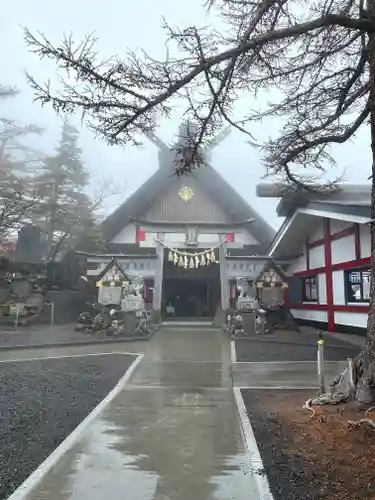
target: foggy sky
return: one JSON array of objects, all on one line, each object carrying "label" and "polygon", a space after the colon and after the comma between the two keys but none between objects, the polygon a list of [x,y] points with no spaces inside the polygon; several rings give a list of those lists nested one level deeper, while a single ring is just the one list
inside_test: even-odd
[{"label": "foggy sky", "polygon": [[[55,74],[55,66],[29,52],[24,44],[22,26],[26,26],[32,31],[40,31],[53,41],[58,42],[64,33],[72,32],[77,40],[94,30],[99,39],[97,47],[104,56],[126,53],[127,49],[143,48],[155,57],[163,57],[165,36],[160,26],[162,15],[173,25],[187,26],[193,24],[204,25],[208,23],[203,6],[203,0],[191,0],[187,2],[172,0],[141,0],[131,1],[109,0],[97,3],[87,0],[65,0],[61,3],[44,0],[17,0],[2,4],[2,28],[0,32],[0,66],[1,72],[0,83],[4,85],[16,85],[21,92],[19,97],[1,103],[0,115],[16,119],[23,124],[34,123],[46,129],[42,137],[33,140],[32,144],[46,152],[52,152],[59,137],[61,119],[48,107],[41,108],[39,104],[32,102],[33,96],[25,81],[24,68],[33,75],[38,82],[42,83]],[[83,150],[85,163],[96,180],[109,176],[117,178],[122,185],[126,182],[126,193],[107,202],[106,212],[113,210],[120,202],[146,179],[157,167],[157,148],[145,139],[142,151],[129,146],[125,148],[107,145],[87,130],[83,129],[80,144]],[[246,143],[245,137],[238,132],[233,132],[214,152],[211,163],[266,220],[276,228],[282,223],[281,219],[276,216],[275,207],[278,201],[260,199],[255,197],[255,185],[259,183],[264,172],[259,153]],[[332,150],[338,166],[334,176],[345,170],[347,182],[358,183],[367,182],[371,167],[371,157],[369,132],[368,128],[361,130],[355,140]],[[178,128],[179,120],[178,116],[162,124],[157,134],[166,142],[171,141]],[[254,125],[252,131],[257,138],[266,138],[276,133],[279,126],[277,119],[263,125]],[[265,105],[270,96],[265,95],[256,101],[257,107]],[[241,106],[255,107],[249,98],[240,102]],[[80,120],[76,117],[72,124],[80,127]]]}]

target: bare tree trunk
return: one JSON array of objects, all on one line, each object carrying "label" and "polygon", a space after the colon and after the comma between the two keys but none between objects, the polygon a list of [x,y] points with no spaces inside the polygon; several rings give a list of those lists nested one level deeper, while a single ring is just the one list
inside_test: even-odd
[{"label": "bare tree trunk", "polygon": [[[369,66],[370,86],[369,100],[370,106],[371,147],[372,149],[372,168],[371,209],[371,233],[371,273],[370,296],[369,312],[367,325],[366,342],[363,359],[363,371],[358,382],[356,394],[356,401],[361,404],[373,404],[375,401],[375,306],[375,204],[375,35],[369,34],[369,57],[368,62]],[[369,17],[375,20],[375,0],[367,0],[367,8]]]}]

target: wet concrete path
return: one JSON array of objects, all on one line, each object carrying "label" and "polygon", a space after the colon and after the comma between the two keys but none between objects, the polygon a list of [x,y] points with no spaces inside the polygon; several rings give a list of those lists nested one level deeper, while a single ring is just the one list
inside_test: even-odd
[{"label": "wet concrete path", "polygon": [[222,332],[214,329],[188,330],[177,328],[158,332],[147,346],[145,355],[125,387],[94,421],[87,427],[76,444],[61,458],[53,470],[46,475],[35,489],[21,498],[29,500],[72,500],[121,498],[132,500],[257,500],[259,499],[242,436],[231,383],[229,338]]}]

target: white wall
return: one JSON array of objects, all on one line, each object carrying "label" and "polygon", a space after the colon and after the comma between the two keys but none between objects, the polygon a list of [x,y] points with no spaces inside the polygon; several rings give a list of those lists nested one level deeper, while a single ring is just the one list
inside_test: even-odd
[{"label": "white wall", "polygon": [[[309,256],[310,268],[324,267],[325,263],[324,245],[320,245],[309,249]],[[312,227],[311,232],[309,232],[308,239],[309,242],[313,242],[319,240],[321,240],[324,236],[324,232],[323,219],[319,217],[316,217],[316,223]]]},{"label": "white wall", "polygon": [[356,257],[355,252],[355,240],[354,234],[350,235],[331,242],[332,264],[350,261],[355,260]]},{"label": "white wall", "polygon": [[345,290],[344,277],[344,273],[343,269],[338,271],[334,271],[332,274],[333,299],[334,304],[337,305],[344,305],[346,304],[345,299]]},{"label": "white wall", "polygon": [[311,223],[310,231],[308,235],[308,238],[309,242],[314,242],[314,241],[322,239],[324,236],[324,230],[323,219],[320,217],[315,217],[315,221],[312,225]]},{"label": "white wall", "polygon": [[[355,260],[355,236],[353,234],[331,242],[332,264],[340,263]],[[363,328],[366,328],[367,322],[367,313],[357,312],[339,312],[335,311],[334,314],[335,323],[339,325],[345,325]],[[332,271],[333,299],[335,305],[346,305],[345,294],[344,270]],[[292,313],[296,318],[327,323],[327,312],[307,309],[292,309]],[[310,261],[310,269],[325,267],[324,245],[309,249]],[[368,226],[360,225],[360,234],[361,258],[369,257],[371,248],[370,243],[370,230]],[[296,253],[302,253],[304,254],[293,261],[288,267],[287,273],[290,275],[306,270],[305,244],[301,248],[295,249]],[[323,305],[327,304],[326,283],[326,275],[320,273],[318,276],[318,303]],[[331,220],[330,223],[331,234],[338,232],[353,226],[353,222]],[[309,235],[309,241],[313,242],[324,237],[323,222],[321,218],[318,223],[314,228]]]},{"label": "white wall", "polygon": [[335,319],[335,324],[353,326],[357,327],[366,328],[368,315],[367,313],[360,313],[340,312],[335,311],[334,315]]},{"label": "white wall", "polygon": [[[355,238],[354,233],[350,235],[331,242],[332,264],[354,260],[356,259],[355,252]],[[339,232],[349,228],[353,226],[353,222],[346,221],[332,220],[331,218],[330,225],[330,230],[331,234]]]},{"label": "white wall", "polygon": [[[331,242],[332,264],[340,263],[355,260],[355,236],[353,234]],[[309,250],[310,269],[326,266],[325,265],[324,244],[310,249]],[[360,225],[361,258],[369,257],[371,249],[370,240],[370,230],[368,226]],[[303,254],[288,266],[287,273],[291,274],[306,270],[306,251],[304,243],[300,248],[295,251]],[[331,220],[331,233],[335,233],[353,226],[351,222]],[[322,238],[323,230],[321,225],[317,225],[309,236],[309,241],[313,242]]]},{"label": "white wall", "polygon": [[331,234],[334,233],[342,231],[349,228],[353,226],[353,222],[348,221],[344,221],[340,220],[330,219],[330,230]]},{"label": "white wall", "polygon": [[[141,243],[141,246],[155,247],[155,243],[154,239],[157,231],[165,232],[165,242],[168,246],[175,247],[184,247],[186,237],[185,232],[181,231],[181,226],[174,228],[168,228],[168,232],[162,227],[159,228],[142,226],[140,229],[146,233],[146,241]],[[222,233],[234,233],[234,241],[233,248],[241,248],[245,245],[258,245],[259,243],[246,229],[238,229],[234,230],[229,226],[221,230]],[[209,248],[216,244],[220,241],[221,237],[217,227],[201,228],[198,238],[199,245],[204,248]],[[125,244],[136,243],[136,226],[133,224],[127,224],[111,241],[111,243]]]},{"label": "white wall", "polygon": [[319,274],[318,275],[318,303],[321,304],[327,304],[326,285],[326,275],[321,273]]},{"label": "white wall", "polygon": [[[366,328],[367,324],[367,313],[361,313],[339,312],[334,312],[335,324],[340,325],[345,325],[357,327],[362,328]],[[295,318],[308,320],[312,321],[327,322],[327,312],[325,311],[306,310],[300,309],[291,309],[291,312]]]},{"label": "white wall", "polygon": [[309,255],[310,269],[321,267],[325,267],[325,258],[324,245],[320,245],[320,246],[312,248],[309,249]]},{"label": "white wall", "polygon": [[[288,275],[292,275],[295,273],[306,270],[306,253],[304,248],[302,252],[302,255],[289,264],[286,271]],[[298,251],[300,250],[295,249]]]},{"label": "white wall", "polygon": [[300,319],[310,320],[315,321],[327,322],[327,312],[325,311],[305,310],[301,309],[291,309],[291,312],[294,317]]}]

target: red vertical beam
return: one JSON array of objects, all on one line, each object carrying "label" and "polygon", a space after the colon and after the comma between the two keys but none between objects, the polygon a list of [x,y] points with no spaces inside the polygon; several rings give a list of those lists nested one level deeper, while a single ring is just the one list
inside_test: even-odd
[{"label": "red vertical beam", "polygon": [[150,280],[145,280],[145,298],[146,302],[150,302]]},{"label": "red vertical beam", "polygon": [[332,266],[332,252],[331,247],[330,224],[330,220],[326,217],[323,222],[324,226],[324,246],[325,264],[326,286],[327,306],[327,310],[328,332],[334,332],[334,319],[333,296]]},{"label": "red vertical beam", "polygon": [[286,287],[283,292],[283,300],[284,306],[288,307],[288,290]]},{"label": "red vertical beam", "polygon": [[355,224],[354,229],[354,237],[355,255],[355,259],[358,260],[361,258],[361,253],[360,234],[360,229],[359,224]]},{"label": "red vertical beam", "polygon": [[310,251],[308,237],[305,242],[305,246],[306,262],[306,270],[309,270],[310,268]]}]

